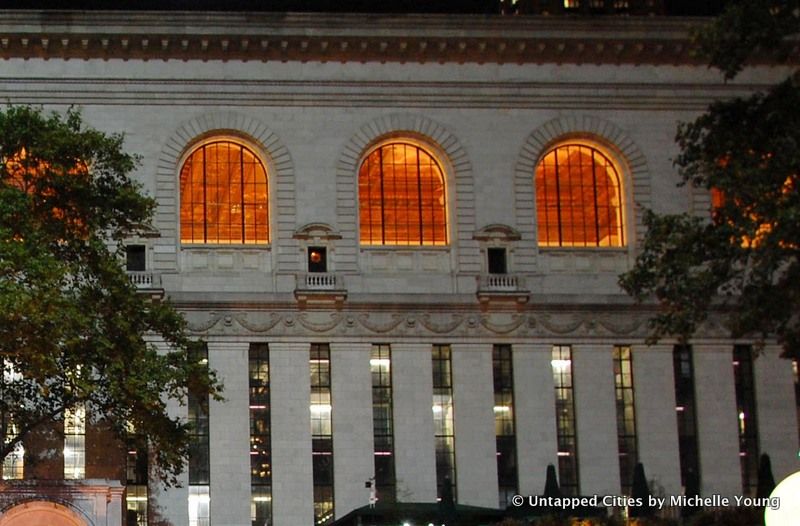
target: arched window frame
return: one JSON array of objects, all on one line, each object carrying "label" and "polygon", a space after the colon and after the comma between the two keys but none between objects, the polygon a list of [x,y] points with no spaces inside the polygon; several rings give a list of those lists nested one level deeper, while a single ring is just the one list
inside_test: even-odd
[{"label": "arched window frame", "polygon": [[[399,134],[381,138],[366,148],[357,165],[356,180],[358,229],[357,238],[361,247],[367,248],[372,247],[388,249],[395,248],[404,248],[423,247],[427,249],[436,248],[450,248],[453,236],[452,228],[453,222],[451,215],[451,204],[454,198],[451,177],[453,170],[447,158],[439,147],[425,140],[404,134]],[[433,243],[389,243],[385,242],[373,243],[362,241],[362,233],[361,212],[362,198],[360,190],[361,174],[362,167],[369,157],[377,151],[383,148],[395,144],[402,144],[417,148],[429,156],[438,168],[442,178],[444,202],[443,206],[444,230],[444,241]]]},{"label": "arched window frame", "polygon": [[[274,201],[275,192],[273,178],[269,175],[275,173],[271,160],[257,144],[236,134],[222,133],[215,132],[191,143],[186,148],[181,156],[177,165],[176,183],[179,200],[177,204],[177,228],[179,244],[185,247],[229,247],[233,246],[252,247],[266,247],[270,246],[275,231],[274,226],[273,212],[276,208]],[[232,143],[250,152],[263,168],[266,179],[267,197],[267,219],[266,223],[267,229],[266,241],[249,242],[245,238],[244,242],[186,241],[182,239],[182,232],[181,209],[184,197],[181,187],[181,174],[186,163],[194,153],[202,148],[215,143]]]},{"label": "arched window frame", "polygon": [[[632,215],[628,209],[628,204],[631,200],[631,188],[629,168],[626,160],[620,152],[614,147],[593,137],[586,137],[582,135],[563,137],[547,146],[535,163],[532,181],[534,192],[534,200],[537,204],[535,214],[537,235],[536,239],[539,249],[574,250],[614,250],[629,249],[633,238],[633,220]],[[542,230],[545,226],[539,221],[538,198],[540,189],[536,186],[537,171],[546,156],[557,150],[569,146],[575,146],[587,148],[602,155],[612,167],[616,176],[619,220],[622,224],[618,227],[620,244],[571,244],[563,242],[563,236],[559,236],[558,242],[552,243],[542,242],[540,237]]]}]

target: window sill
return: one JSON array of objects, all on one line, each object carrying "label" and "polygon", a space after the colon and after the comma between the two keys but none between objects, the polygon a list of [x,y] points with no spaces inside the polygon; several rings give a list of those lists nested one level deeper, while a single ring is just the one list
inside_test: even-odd
[{"label": "window sill", "polygon": [[201,243],[193,244],[181,243],[180,248],[182,250],[233,250],[231,249],[240,250],[250,249],[253,250],[271,250],[271,244],[199,244]]}]

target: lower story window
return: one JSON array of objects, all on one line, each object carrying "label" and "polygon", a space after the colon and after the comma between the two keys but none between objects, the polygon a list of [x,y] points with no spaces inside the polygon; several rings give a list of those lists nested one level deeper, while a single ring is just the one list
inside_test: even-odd
[{"label": "lower story window", "polygon": [[189,526],[210,526],[210,489],[208,485],[196,486],[189,486]]}]

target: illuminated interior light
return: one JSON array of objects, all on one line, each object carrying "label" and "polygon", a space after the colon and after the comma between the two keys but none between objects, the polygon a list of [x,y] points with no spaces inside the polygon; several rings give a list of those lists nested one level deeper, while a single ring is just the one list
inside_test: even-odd
[{"label": "illuminated interior light", "polygon": [[511,408],[508,406],[494,406],[493,410],[494,410],[495,413],[506,412],[510,412]]},{"label": "illuminated interior light", "polygon": [[565,370],[571,367],[571,360],[567,359],[555,359],[551,361],[552,368],[559,370]]},{"label": "illuminated interior light", "polygon": [[386,368],[390,367],[391,361],[390,359],[370,359],[370,366],[386,367]]},{"label": "illuminated interior light", "polygon": [[331,412],[332,408],[333,407],[329,404],[311,404],[310,407],[310,411],[313,413],[326,413]]}]

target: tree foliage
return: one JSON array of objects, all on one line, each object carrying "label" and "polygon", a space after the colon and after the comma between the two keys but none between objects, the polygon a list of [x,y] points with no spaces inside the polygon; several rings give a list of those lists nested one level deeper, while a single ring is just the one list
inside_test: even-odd
[{"label": "tree foliage", "polygon": [[703,54],[708,58],[711,65],[721,70],[727,79],[733,78],[740,72],[746,61],[755,54],[768,55],[772,61],[785,62],[790,61],[792,46],[787,41],[787,37],[794,37],[800,29],[800,2],[796,0],[736,0],[727,3],[726,8],[715,22],[696,31],[695,37],[699,42]]},{"label": "tree foliage", "polygon": [[[796,74],[766,91],[749,97],[715,102],[695,122],[680,124],[676,138],[682,152],[675,161],[684,184],[716,193],[719,198],[707,216],[686,214],[658,215],[648,210],[643,218],[648,231],[633,269],[620,277],[620,285],[640,302],[654,296],[661,309],[651,321],[651,340],[675,335],[686,341],[713,310],[725,314],[732,337],[776,338],[784,345],[785,355],[798,357],[800,346],[800,196],[800,88]],[[798,29],[798,11],[788,3],[747,0],[733,3],[708,31],[702,41],[712,61],[729,78],[738,72],[752,52],[770,45],[777,46]]]},{"label": "tree foliage", "polygon": [[[123,151],[123,137],[86,128],[78,111],[70,110],[63,116],[27,107],[10,107],[0,113],[0,353],[4,376],[0,389],[0,407],[7,424],[0,448],[0,458],[5,458],[21,441],[44,429],[57,429],[65,410],[86,407],[86,413],[105,420],[121,438],[132,429],[147,439],[154,454],[154,472],[166,483],[174,483],[189,449],[188,425],[167,413],[168,400],[183,401],[189,388],[201,395],[218,397],[222,387],[206,366],[190,359],[189,350],[200,344],[189,339],[182,316],[168,303],[152,302],[135,291],[122,267],[123,238],[147,225],[156,205],[129,176],[138,159]],[[159,352],[152,342],[161,337],[171,350]]]}]

